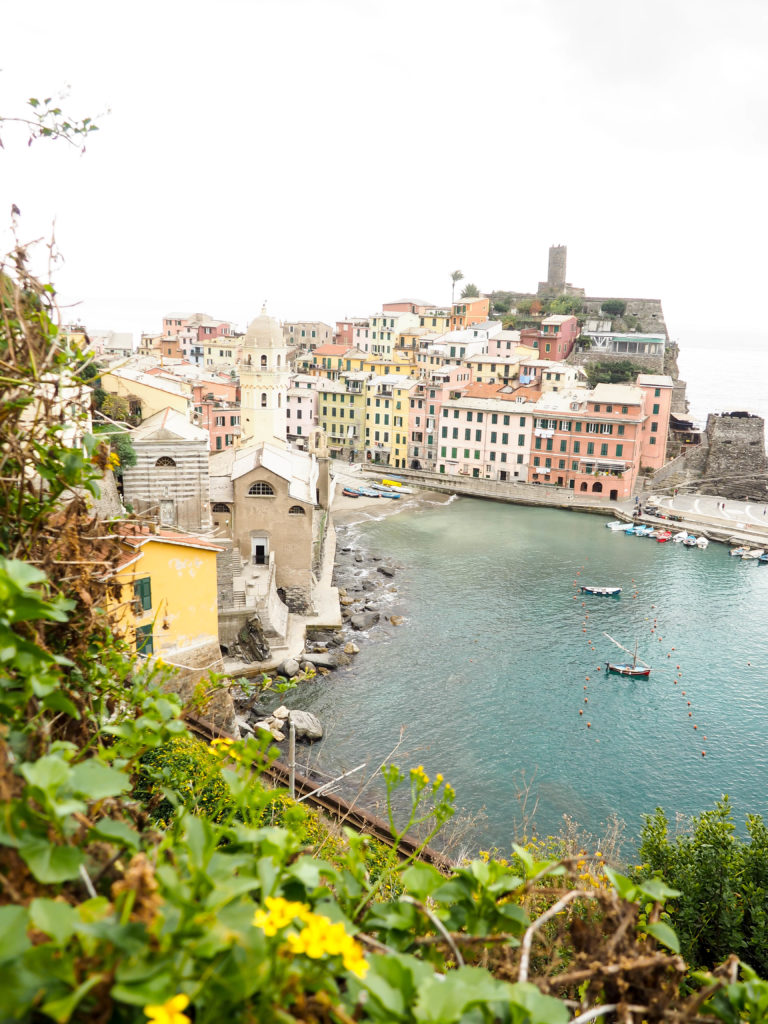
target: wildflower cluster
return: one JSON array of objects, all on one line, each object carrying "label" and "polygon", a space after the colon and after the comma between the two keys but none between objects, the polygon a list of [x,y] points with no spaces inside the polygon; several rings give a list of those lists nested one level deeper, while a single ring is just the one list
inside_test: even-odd
[{"label": "wildflower cluster", "polygon": [[182,993],[170,998],[162,1004],[148,1005],[143,1008],[148,1020],[155,1024],[191,1024],[190,1018],[182,1012],[189,1006],[190,1001],[188,996]]},{"label": "wildflower cluster", "polygon": [[258,909],[254,916],[253,925],[261,929],[267,937],[273,937],[299,920],[304,926],[301,930],[287,933],[285,937],[285,947],[291,954],[304,955],[312,959],[321,959],[325,956],[340,956],[345,969],[363,979],[369,966],[363,955],[361,947],[347,931],[341,922],[334,923],[324,915],[315,914],[305,903],[289,901],[281,897],[269,897],[264,901],[268,910]]}]

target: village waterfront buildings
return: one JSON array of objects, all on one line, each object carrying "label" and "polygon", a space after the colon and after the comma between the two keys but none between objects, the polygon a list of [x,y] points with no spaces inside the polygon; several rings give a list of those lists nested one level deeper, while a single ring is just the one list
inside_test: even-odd
[{"label": "village waterfront buildings", "polygon": [[[317,320],[279,322],[262,311],[241,335],[229,321],[202,314],[168,313],[158,334],[142,335],[140,349],[120,358],[102,347],[100,385],[121,415],[131,421],[136,465],[123,467],[123,500],[140,522],[154,522],[166,541],[175,534],[213,545],[216,564],[215,579],[207,569],[198,584],[213,589],[221,650],[239,651],[244,629],[257,620],[261,639],[277,652],[289,629],[290,616],[312,613],[314,583],[332,495],[332,459],[428,476],[558,488],[568,495],[619,501],[632,497],[644,476],[665,465],[675,382],[662,368],[667,334],[616,329],[612,319],[561,312],[523,318],[519,330],[494,316],[490,297],[477,295],[442,306],[413,298],[385,302],[374,314],[337,320],[334,328]],[[616,360],[637,358],[641,371],[618,383],[590,383],[589,363],[598,352]],[[158,650],[164,642],[141,616],[133,625],[143,650]],[[157,594],[177,585],[155,568]],[[557,283],[565,270],[557,258],[549,268]],[[568,285],[564,294],[577,298],[579,291]]]}]

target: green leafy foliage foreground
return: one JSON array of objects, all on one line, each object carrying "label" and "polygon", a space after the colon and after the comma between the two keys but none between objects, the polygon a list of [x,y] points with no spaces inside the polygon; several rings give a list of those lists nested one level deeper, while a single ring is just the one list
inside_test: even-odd
[{"label": "green leafy foliage foreground", "polygon": [[[67,376],[66,358],[57,348],[51,292],[28,278],[22,252],[0,278],[0,369],[5,389],[0,414],[2,471],[0,486],[0,1022],[207,1022],[496,1021],[565,1024],[606,1015],[624,1020],[765,1019],[768,986],[734,961],[710,975],[689,976],[663,907],[679,895],[656,878],[636,882],[586,859],[550,857],[520,846],[511,860],[481,858],[444,873],[397,850],[403,835],[419,823],[427,843],[453,812],[454,792],[442,778],[429,779],[421,768],[384,770],[393,848],[373,853],[368,838],[348,831],[332,842],[311,827],[304,811],[259,781],[269,752],[257,742],[220,743],[197,756],[177,698],[163,693],[159,674],[135,659],[113,630],[107,613],[108,571],[118,550],[108,524],[95,522],[80,494],[95,489],[109,457],[90,440],[82,451],[63,445],[59,382]],[[409,797],[404,817],[394,810],[404,792]]]}]

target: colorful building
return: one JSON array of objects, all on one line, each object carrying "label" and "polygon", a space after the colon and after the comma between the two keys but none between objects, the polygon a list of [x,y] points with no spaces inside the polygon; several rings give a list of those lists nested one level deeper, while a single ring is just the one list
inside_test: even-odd
[{"label": "colorful building", "polygon": [[124,526],[120,530],[124,554],[111,578],[112,608],[115,612],[118,630],[135,643],[137,652],[146,656],[159,655],[171,663],[180,660],[188,666],[190,652],[197,648],[214,645],[218,654],[218,624],[216,556],[222,547],[201,538],[148,526],[144,528]]},{"label": "colorful building", "polygon": [[451,330],[462,330],[474,324],[482,323],[488,320],[490,311],[490,299],[486,297],[465,297],[453,303],[451,313]]},{"label": "colorful building", "polygon": [[471,384],[462,396],[450,399],[443,407],[440,422],[438,472],[447,474],[502,481],[523,480],[527,478],[528,460],[534,406],[519,389],[485,384]]},{"label": "colorful building", "polygon": [[443,405],[451,396],[457,399],[471,383],[471,373],[466,366],[447,365],[439,369],[433,369],[428,376],[419,380],[409,394],[409,413],[407,467],[418,470],[437,471],[439,421]]}]

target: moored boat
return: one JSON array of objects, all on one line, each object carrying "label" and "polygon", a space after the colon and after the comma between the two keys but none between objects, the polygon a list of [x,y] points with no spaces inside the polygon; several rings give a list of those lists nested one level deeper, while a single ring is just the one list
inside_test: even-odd
[{"label": "moored boat", "polygon": [[729,555],[733,557],[740,557],[744,555],[749,549],[745,546],[738,546],[740,547],[733,548],[729,551]]},{"label": "moored boat", "polygon": [[741,554],[741,558],[744,560],[753,559],[757,559],[764,554],[764,549],[754,548],[756,549],[750,549]]},{"label": "moored boat", "polygon": [[696,541],[697,546],[701,549],[707,549],[709,542],[708,538],[701,536]]},{"label": "moored boat", "polygon": [[612,521],[605,524],[607,528],[613,531],[617,531],[622,530],[626,531],[627,527],[627,523],[620,521]]},{"label": "moored boat", "polygon": [[616,596],[620,594],[623,588],[619,587],[614,587],[596,586],[584,585],[580,587],[580,592],[601,596]]},{"label": "moored boat", "polygon": [[758,556],[758,560],[757,558],[758,563],[767,564],[768,564],[768,553],[763,553],[762,555]]},{"label": "moored boat", "polygon": [[681,531],[673,535],[671,539],[673,543],[680,543],[688,536],[687,531]]},{"label": "moored boat", "polygon": [[655,539],[660,543],[664,543],[668,541],[672,538],[672,533],[668,530],[658,530],[654,532]]},{"label": "moored boat", "polygon": [[638,644],[636,640],[634,652],[631,652],[608,634],[604,633],[605,636],[625,652],[632,655],[632,661],[624,663],[616,663],[606,662],[606,671],[611,673],[630,677],[645,678],[650,676],[651,668],[645,663],[637,657],[637,652]]},{"label": "moored boat", "polygon": [[688,533],[684,539],[683,537],[682,543],[687,547],[693,547],[697,545],[698,538],[694,535]]}]

